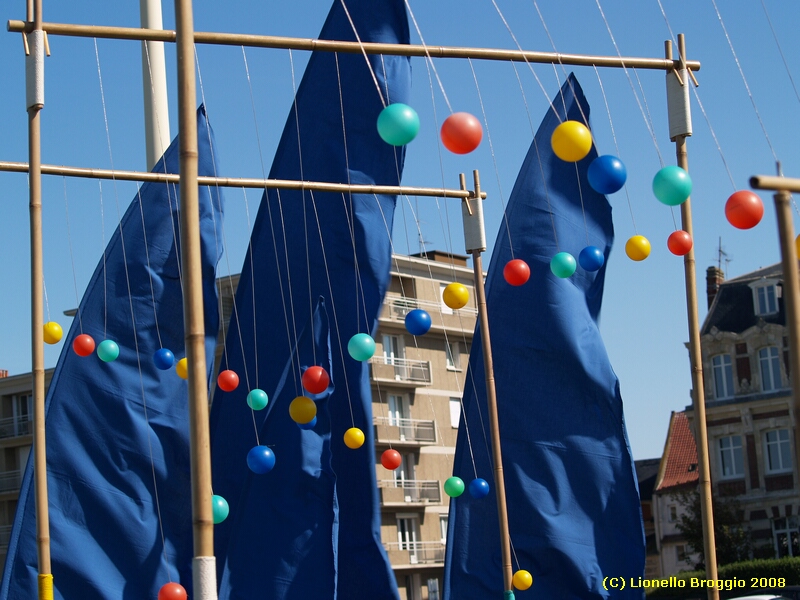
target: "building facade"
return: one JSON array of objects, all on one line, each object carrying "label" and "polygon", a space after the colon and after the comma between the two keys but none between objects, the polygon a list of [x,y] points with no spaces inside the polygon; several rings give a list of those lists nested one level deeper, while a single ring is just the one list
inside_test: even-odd
[{"label": "building facade", "polygon": [[[472,269],[467,267],[467,257],[433,251],[417,256],[393,255],[391,282],[379,317],[375,354],[370,363],[370,372],[377,475],[381,513],[381,536],[396,575],[402,600],[440,600],[441,594],[449,501],[442,488],[444,482],[451,474],[460,413],[460,404],[470,347],[477,316],[473,294]],[[0,444],[3,450],[0,466],[0,560],[4,563],[23,473],[32,445],[32,378],[30,373],[8,377],[0,371]],[[238,274],[218,279],[219,309],[223,317],[217,352],[217,366],[223,351],[222,344],[231,314]],[[452,281],[464,284],[470,292],[469,305],[455,312],[442,302],[441,290]],[[414,337],[405,330],[405,315],[416,307],[428,311],[433,325],[427,335]],[[386,469],[379,463],[382,452],[389,448],[397,450],[402,455],[402,464],[394,472]],[[50,381],[53,369],[46,371],[46,386]]]}]

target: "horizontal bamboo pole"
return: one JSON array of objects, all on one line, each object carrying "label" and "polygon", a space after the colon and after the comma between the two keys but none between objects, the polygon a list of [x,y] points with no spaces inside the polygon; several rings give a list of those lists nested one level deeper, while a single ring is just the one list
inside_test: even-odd
[{"label": "horizontal bamboo pole", "polygon": [[789,178],[774,176],[757,175],[750,178],[750,185],[753,189],[779,191],[800,192],[800,179],[796,178]]},{"label": "horizontal bamboo pole", "polygon": [[[466,190],[404,186],[353,184],[289,180],[215,177],[211,176],[197,176],[198,185],[241,188],[252,188],[261,189],[268,188],[347,193],[374,194],[458,198],[462,199],[474,197],[473,192]],[[165,183],[179,183],[179,175],[175,174],[112,170],[50,165],[41,165],[41,174],[86,178],[114,180]],[[27,173],[28,163],[0,161],[0,171]],[[486,193],[481,191],[481,198],[486,198]]]},{"label": "horizontal bamboo pole", "polygon": [[[317,51],[356,53],[376,54],[441,58],[460,58],[585,66],[624,67],[645,69],[670,70],[674,67],[674,62],[666,59],[610,56],[598,56],[484,48],[431,46],[378,43],[364,43],[275,36],[206,32],[194,32],[195,43]],[[50,35],[175,42],[176,31],[148,29],[51,23],[43,23],[43,29]],[[17,20],[9,20],[7,26],[9,32],[26,32],[32,24]],[[700,61],[686,61],[687,68],[696,71],[700,69]]]}]

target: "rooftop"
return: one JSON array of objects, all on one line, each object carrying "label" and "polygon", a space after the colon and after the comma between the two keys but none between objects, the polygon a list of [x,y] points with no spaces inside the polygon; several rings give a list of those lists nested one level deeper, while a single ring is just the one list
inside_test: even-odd
[{"label": "rooftop", "polygon": [[690,429],[686,412],[672,412],[664,453],[662,457],[655,489],[656,492],[662,492],[671,488],[697,483],[699,479],[699,474],[697,468],[698,460],[696,442]]}]

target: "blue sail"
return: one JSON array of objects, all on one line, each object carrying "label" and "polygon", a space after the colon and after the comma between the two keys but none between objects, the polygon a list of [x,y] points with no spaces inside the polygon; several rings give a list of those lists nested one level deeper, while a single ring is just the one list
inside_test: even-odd
[{"label": "blue sail", "polygon": [[[585,174],[597,150],[576,164],[561,161],[553,154],[549,140],[555,127],[565,118],[588,123],[589,106],[575,77],[570,75],[540,126],[515,183],[495,246],[487,277],[487,299],[498,404],[501,443],[514,567],[530,571],[535,580],[529,592],[517,592],[517,596],[550,599],[642,598],[641,590],[604,588],[604,577],[638,577],[644,574],[645,546],[637,483],[625,427],[618,379],[612,370],[598,327],[606,266],[593,273],[579,268],[568,280],[555,277],[549,268],[550,259],[561,250],[577,256],[587,244],[600,248],[608,260],[613,238],[611,208],[606,198],[592,190]],[[447,542],[444,599],[502,598],[503,584],[497,506],[494,493],[478,501],[467,494],[451,501]],[[469,426],[478,476],[488,480],[494,492],[490,451],[480,431],[488,422],[481,337],[478,329],[473,342],[453,472],[468,483],[475,477],[465,427]],[[524,259],[532,269],[529,282],[516,288],[505,283],[502,270],[509,260],[513,257]]]},{"label": "blue sail", "polygon": [[[176,238],[179,230],[178,186],[145,182],[126,211],[88,285],[51,380],[45,407],[52,568],[55,599],[96,598],[115,600],[155,598],[161,586],[175,580],[191,591],[192,530],[187,382],[178,377],[174,368],[166,372],[155,368],[152,355],[162,347],[171,350],[177,358],[183,357],[184,337],[179,243]],[[37,555],[32,454],[23,481],[0,591],[0,599],[37,598]],[[217,192],[202,188],[199,195],[207,356],[213,357],[219,323],[214,272],[221,252],[222,201]],[[119,344],[119,358],[106,364],[95,354],[80,358],[72,349],[73,340],[82,333],[91,335],[98,344],[106,338]],[[215,175],[210,131],[202,105],[197,114],[200,175]],[[179,145],[175,139],[153,172],[179,172]]]},{"label": "blue sail", "polygon": [[[271,190],[262,199],[238,287],[222,367],[237,372],[242,383],[234,392],[215,391],[211,414],[213,491],[227,499],[231,516],[214,530],[221,599],[349,598],[397,599],[395,578],[381,543],[368,366],[349,357],[347,343],[355,333],[373,333],[390,276],[392,227],[395,197]],[[410,63],[409,58],[369,56],[370,72],[364,55],[315,52],[310,58],[276,153],[269,177],[357,184],[399,184],[405,151],[382,142],[375,126],[383,105],[377,88],[387,102],[408,102],[410,94]],[[408,43],[410,35],[403,0],[347,0],[335,0],[319,38],[355,41],[369,42]],[[319,400],[317,426],[301,432],[290,418],[287,408],[293,397],[303,395],[299,377],[307,366],[330,364],[332,385]],[[270,473],[254,476],[244,460],[256,443],[272,447],[277,463]],[[267,410],[252,412],[244,400],[250,389],[261,388],[271,397]],[[342,434],[355,425],[367,436],[360,450],[346,448]]]}]

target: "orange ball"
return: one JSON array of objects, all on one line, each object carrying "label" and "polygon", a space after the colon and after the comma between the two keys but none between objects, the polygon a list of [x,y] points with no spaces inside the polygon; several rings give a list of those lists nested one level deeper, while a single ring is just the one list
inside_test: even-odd
[{"label": "orange ball", "polygon": [[456,154],[466,154],[476,149],[480,143],[482,138],[482,126],[476,117],[466,112],[460,112],[450,115],[443,123],[440,132],[441,139],[445,147],[452,152]]},{"label": "orange ball", "polygon": [[764,208],[763,203],[758,195],[748,190],[740,190],[731,195],[728,199],[725,206],[725,213],[728,220],[733,226],[739,229],[749,229],[757,225],[762,219],[764,212]]},{"label": "orange ball", "polygon": [[399,452],[393,449],[389,449],[384,451],[381,457],[381,462],[384,467],[389,470],[395,470],[400,466],[402,462],[402,458]]},{"label": "orange ball", "polygon": [[310,366],[303,374],[301,380],[303,388],[312,394],[321,394],[327,389],[330,381],[328,373],[323,367],[317,366]]},{"label": "orange ball", "polygon": [[220,389],[226,392],[234,391],[239,386],[239,377],[233,370],[225,370],[219,373],[217,383]]}]

